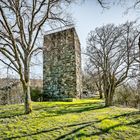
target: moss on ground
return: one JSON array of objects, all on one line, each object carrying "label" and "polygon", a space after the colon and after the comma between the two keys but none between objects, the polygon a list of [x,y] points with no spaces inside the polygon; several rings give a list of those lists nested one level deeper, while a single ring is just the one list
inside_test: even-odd
[{"label": "moss on ground", "polygon": [[140,114],[137,109],[125,108],[121,108],[113,106],[114,107],[104,107],[104,104],[102,100],[94,100],[77,100],[73,102],[39,102],[33,103],[33,110],[34,110],[31,114],[27,115],[24,114],[24,105],[12,105],[0,106],[0,139],[3,140],[13,139],[28,140],[87,140],[128,140],[140,140]]}]

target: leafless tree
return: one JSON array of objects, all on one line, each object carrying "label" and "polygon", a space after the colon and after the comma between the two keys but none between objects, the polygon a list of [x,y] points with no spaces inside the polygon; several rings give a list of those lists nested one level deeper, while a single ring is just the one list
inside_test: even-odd
[{"label": "leafless tree", "polygon": [[101,72],[99,67],[95,65],[94,64],[95,69],[93,70],[92,68],[93,64],[91,63],[87,63],[86,67],[85,68],[86,71],[90,77],[91,80],[92,78],[91,83],[92,81],[92,85],[94,85],[96,90],[100,93],[99,94],[100,99],[104,98],[103,97],[102,81],[102,72]]},{"label": "leafless tree", "polygon": [[1,63],[2,62],[19,74],[20,80],[22,84],[25,97],[25,113],[30,113],[32,110],[30,92],[30,65],[31,59],[34,53],[35,52],[40,48],[37,46],[38,38],[41,34],[41,30],[44,26],[46,28],[56,22],[67,23],[67,19],[65,18],[64,11],[65,13],[64,8],[65,6],[70,4],[72,0],[0,0],[0,55],[5,57],[5,59],[0,59]]},{"label": "leafless tree", "polygon": [[118,27],[112,24],[109,24],[100,28],[96,28],[95,31],[91,31],[89,34],[87,42],[87,50],[86,54],[89,58],[88,64],[89,62],[90,64],[90,71],[94,73],[96,70],[96,72],[100,71],[101,78],[102,82],[103,90],[105,98],[105,106],[109,106],[113,104],[113,98],[115,91],[115,89],[125,81],[127,77],[133,66],[134,60],[133,54],[134,54],[137,38],[139,34],[138,30],[134,28],[135,22],[128,22],[119,26]]},{"label": "leafless tree", "polygon": [[[38,47],[37,46],[38,38],[41,34],[41,29],[44,27],[48,28],[48,25],[51,25],[58,21],[62,23],[66,23],[67,20],[68,19],[64,18],[69,16],[64,16],[65,11],[62,9],[66,6],[64,5],[69,5],[74,0],[0,0],[0,54],[4,56],[6,58],[4,59],[0,59],[1,63],[2,62],[9,67],[19,74],[20,80],[23,86],[23,90],[25,94],[25,111],[26,113],[30,113],[32,109],[31,105],[30,92],[30,65],[31,59],[34,53],[35,52],[40,48]],[[104,3],[105,4],[103,0],[97,0],[102,7],[104,7]]]},{"label": "leafless tree", "polygon": [[117,4],[118,6],[118,4],[123,5],[125,4],[126,6],[127,12],[131,9],[139,10],[140,8],[140,0],[132,0],[134,1],[130,0],[98,0],[98,3],[102,6],[100,7],[107,8],[108,8],[112,6]]},{"label": "leafless tree", "polygon": [[138,99],[138,107],[140,111],[140,35],[139,38],[138,44],[136,50],[137,50],[135,54],[135,57],[134,57],[138,67],[136,67],[137,74],[133,74],[135,75],[133,77],[136,79],[137,83],[136,81],[137,85]]}]

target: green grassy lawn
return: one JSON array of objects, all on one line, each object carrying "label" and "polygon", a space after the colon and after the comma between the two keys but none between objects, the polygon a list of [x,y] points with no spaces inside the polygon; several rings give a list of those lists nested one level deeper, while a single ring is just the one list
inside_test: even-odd
[{"label": "green grassy lawn", "polygon": [[0,106],[0,139],[9,140],[13,139],[28,140],[87,140],[140,140],[140,113],[135,109],[114,107],[104,107],[104,104],[102,100],[96,100],[79,100],[72,102],[41,102],[33,103],[33,113],[28,115],[24,115],[24,105],[12,105]]}]

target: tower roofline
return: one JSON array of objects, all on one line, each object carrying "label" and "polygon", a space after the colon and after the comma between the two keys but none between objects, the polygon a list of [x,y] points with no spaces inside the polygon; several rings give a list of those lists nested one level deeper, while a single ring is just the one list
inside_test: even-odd
[{"label": "tower roofline", "polygon": [[[71,25],[68,25],[60,27],[50,30],[46,31],[44,37],[46,36],[50,36],[49,35],[58,33],[64,31],[71,29],[74,29],[74,31],[76,35],[78,38],[79,41],[79,38],[75,28],[74,24],[69,24]],[[80,41],[79,42],[80,44]]]},{"label": "tower roofline", "polygon": [[72,24],[68,25],[60,27],[50,30],[49,30],[45,32],[45,36],[59,32],[70,29],[75,28],[74,25],[75,24]]}]

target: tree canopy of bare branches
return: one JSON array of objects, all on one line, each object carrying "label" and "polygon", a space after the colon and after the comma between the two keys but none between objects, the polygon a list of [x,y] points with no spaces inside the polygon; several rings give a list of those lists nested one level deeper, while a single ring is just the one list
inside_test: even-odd
[{"label": "tree canopy of bare branches", "polygon": [[47,28],[48,26],[56,23],[57,22],[64,23],[62,24],[67,24],[68,19],[66,18],[69,17],[65,14],[64,8],[69,5],[72,1],[70,0],[0,0],[0,56],[4,56],[5,59],[2,59],[2,57],[0,57],[0,61],[2,62],[19,74],[20,80],[23,86],[23,90],[25,95],[25,111],[26,113],[30,113],[32,109],[31,107],[30,88],[30,65],[31,59],[33,55],[39,48],[37,45],[38,38],[41,34],[41,30],[43,27]]},{"label": "tree canopy of bare branches", "polygon": [[135,22],[127,22],[127,23],[117,26],[110,24],[95,29],[95,31],[91,31],[88,36],[87,45],[87,50],[86,54],[88,57],[88,74],[89,72],[92,76],[96,73],[98,74],[98,78],[103,88],[103,94],[104,92],[106,106],[108,106],[112,105],[113,98],[115,91],[116,88],[123,82],[124,82],[128,75],[130,73],[134,63],[134,58],[133,54],[135,53],[135,47],[137,44],[138,37],[140,33],[139,32],[135,27]]}]

